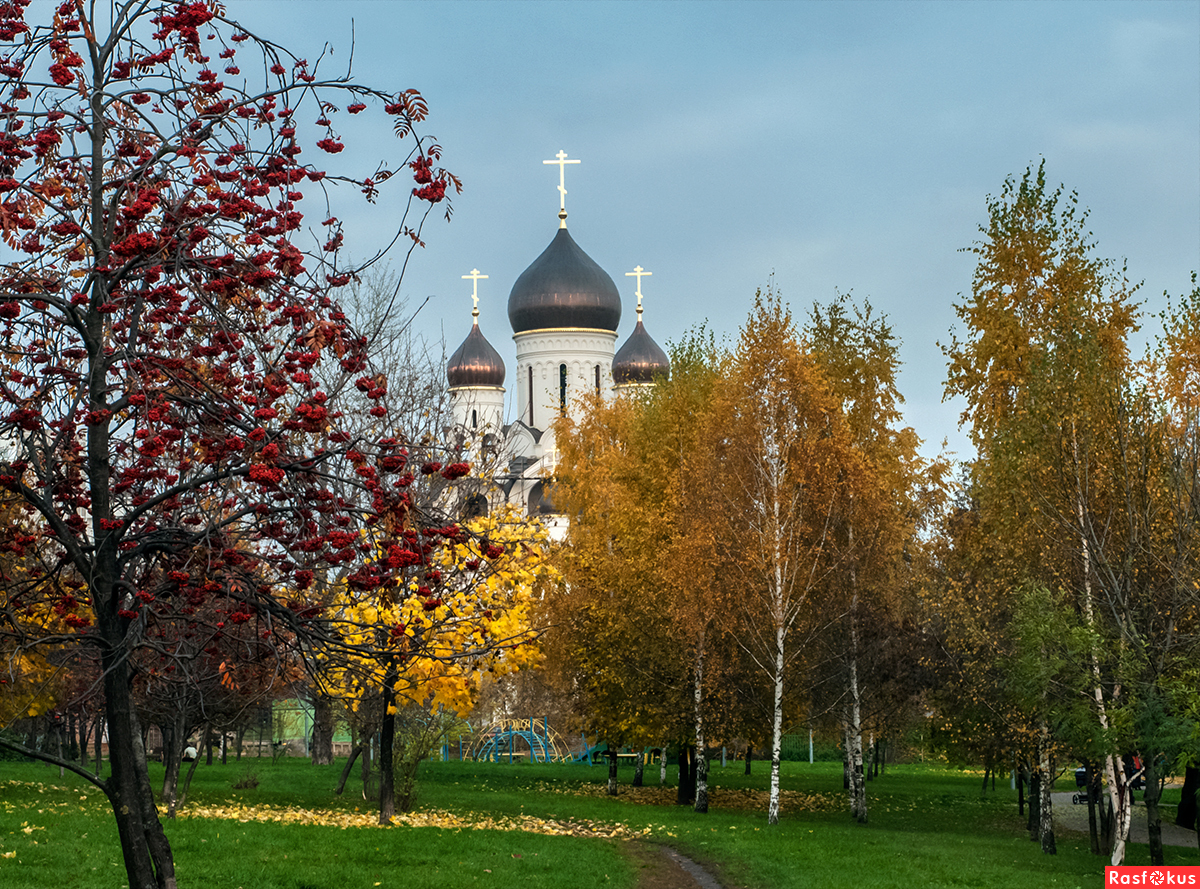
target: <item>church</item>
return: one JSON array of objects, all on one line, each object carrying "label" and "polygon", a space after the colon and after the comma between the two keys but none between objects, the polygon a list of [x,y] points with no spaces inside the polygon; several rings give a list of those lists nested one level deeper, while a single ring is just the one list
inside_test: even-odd
[{"label": "church", "polygon": [[622,300],[612,277],[577,244],[567,229],[565,167],[578,162],[559,150],[556,160],[543,162],[559,166],[559,228],[547,247],[517,278],[509,294],[507,311],[516,347],[517,364],[511,384],[516,396],[511,415],[505,414],[507,368],[479,325],[478,280],[487,277],[476,270],[462,277],[473,281],[473,324],[464,341],[451,356],[446,367],[454,423],[472,447],[478,464],[483,456],[496,467],[496,486],[491,495],[474,503],[479,510],[512,503],[543,519],[553,539],[565,537],[567,522],[555,509],[547,487],[557,462],[553,424],[559,416],[574,416],[592,392],[606,399],[653,384],[654,377],[669,374],[669,358],[643,327],[641,278],[650,274],[639,266],[625,276],[636,278],[637,325],[620,349],[615,348],[622,314]]}]

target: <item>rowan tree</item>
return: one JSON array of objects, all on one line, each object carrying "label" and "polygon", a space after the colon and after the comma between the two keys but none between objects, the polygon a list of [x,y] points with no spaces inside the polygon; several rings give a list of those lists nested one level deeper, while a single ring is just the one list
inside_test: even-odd
[{"label": "rowan tree", "polygon": [[[316,372],[331,366],[375,404],[368,413],[377,420],[389,414],[388,381],[370,366],[365,338],[348,323],[334,296],[356,273],[342,262],[342,224],[325,209],[315,230],[306,230],[301,205],[342,187],[375,201],[407,163],[416,182],[396,200],[397,237],[415,247],[427,213],[459,183],[438,165],[440,148],[414,131],[428,111],[416,91],[389,93],[356,84],[347,72],[325,76],[326,58],[310,62],[236,25],[217,4],[126,2],[103,8],[65,1],[43,25],[26,20],[26,2],[0,5],[0,226],[7,248],[0,274],[0,349],[3,355],[0,484],[21,502],[33,532],[4,528],[5,542],[17,555],[42,546],[46,570],[8,594],[6,615],[54,608],[63,630],[7,620],[2,631],[23,651],[50,644],[87,647],[100,661],[113,775],[103,781],[68,763],[105,792],[112,804],[131,888],[175,886],[171,849],[157,819],[131,687],[138,649],[174,657],[173,640],[154,637],[154,628],[220,608],[216,632],[249,625],[281,655],[349,644],[326,611],[322,577],[344,569],[348,587],[367,596],[406,577],[426,556],[403,533],[415,526],[449,541],[468,532],[424,506],[435,492],[470,472],[465,462],[427,452],[400,434],[380,438],[352,425]],[[373,169],[328,175],[303,152],[330,159],[343,150],[337,120],[380,109],[400,140],[399,158]]]}]

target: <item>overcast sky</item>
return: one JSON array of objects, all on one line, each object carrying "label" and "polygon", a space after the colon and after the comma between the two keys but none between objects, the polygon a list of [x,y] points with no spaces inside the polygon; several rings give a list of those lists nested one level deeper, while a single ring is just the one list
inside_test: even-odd
[{"label": "overcast sky", "polygon": [[[935,453],[944,437],[962,457],[970,452],[956,421],[962,405],[942,403],[945,363],[938,346],[955,322],[953,303],[971,287],[973,257],[966,253],[985,219],[987,195],[1044,158],[1051,182],[1079,192],[1102,256],[1126,261],[1152,315],[1163,307],[1162,291],[1181,294],[1200,265],[1200,2],[950,2],[498,3],[229,1],[228,15],[314,60],[327,40],[339,65],[346,60],[354,33],[354,73],[361,81],[387,89],[418,88],[431,105],[427,128],[445,149],[444,163],[465,181],[450,223],[433,222],[407,271],[402,291],[414,304],[432,295],[420,317],[421,329],[453,351],[470,328],[471,287],[459,276],[480,268],[481,329],[514,370],[515,356],[505,305],[513,281],[550,241],[557,226],[558,170],[541,163],[561,149],[583,162],[567,169],[569,226],[574,239],[614,278],[625,300],[619,343],[633,330],[634,284],[623,272],[645,267],[646,328],[663,346],[704,320],[719,334],[736,335],[757,289],[773,281],[798,313],[842,290],[867,298],[890,318],[902,342],[907,419]],[[383,220],[363,214],[348,234],[368,249]],[[393,144],[348,145],[346,157],[394,157]],[[376,212],[395,215],[386,201]]]}]

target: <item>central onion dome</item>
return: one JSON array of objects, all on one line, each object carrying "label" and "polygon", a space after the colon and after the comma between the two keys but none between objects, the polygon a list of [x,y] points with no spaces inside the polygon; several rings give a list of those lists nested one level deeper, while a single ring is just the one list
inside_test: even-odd
[{"label": "central onion dome", "polygon": [[517,279],[510,293],[508,304],[508,314],[514,334],[552,328],[580,328],[616,331],[621,317],[621,302],[617,288],[609,275],[577,245],[565,228],[560,228],[549,246]]},{"label": "central onion dome", "polygon": [[450,388],[477,387],[502,387],[505,379],[505,366],[500,356],[483,335],[476,321],[467,337],[450,358],[447,367],[447,380]]}]

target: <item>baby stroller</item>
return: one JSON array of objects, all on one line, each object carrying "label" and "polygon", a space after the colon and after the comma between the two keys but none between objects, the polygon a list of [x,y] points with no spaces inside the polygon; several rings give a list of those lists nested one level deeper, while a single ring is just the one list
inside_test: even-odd
[{"label": "baby stroller", "polygon": [[1072,803],[1075,805],[1088,804],[1087,775],[1087,770],[1081,766],[1074,771],[1077,788],[1082,788],[1082,792],[1077,792],[1072,795]]}]

